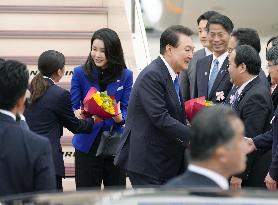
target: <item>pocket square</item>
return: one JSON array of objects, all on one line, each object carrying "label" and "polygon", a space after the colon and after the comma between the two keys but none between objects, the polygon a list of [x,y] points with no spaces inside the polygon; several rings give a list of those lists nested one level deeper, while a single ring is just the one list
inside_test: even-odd
[{"label": "pocket square", "polygon": [[117,88],[117,91],[119,91],[123,89],[123,86],[121,86]]}]

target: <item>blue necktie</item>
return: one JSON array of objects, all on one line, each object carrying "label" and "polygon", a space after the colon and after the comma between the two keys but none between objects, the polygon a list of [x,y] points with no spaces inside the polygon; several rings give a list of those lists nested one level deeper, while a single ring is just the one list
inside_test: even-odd
[{"label": "blue necktie", "polygon": [[174,81],[174,84],[175,88],[178,98],[179,102],[181,102],[179,93],[179,89],[180,89],[178,76],[177,75]]},{"label": "blue necktie", "polygon": [[213,86],[215,80],[219,71],[218,66],[219,62],[216,58],[213,63],[213,67],[211,71],[210,78],[208,84],[208,95],[209,95]]}]

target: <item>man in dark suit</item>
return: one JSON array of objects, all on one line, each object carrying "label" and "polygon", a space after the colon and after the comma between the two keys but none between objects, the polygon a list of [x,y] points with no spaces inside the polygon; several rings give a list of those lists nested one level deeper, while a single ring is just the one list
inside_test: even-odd
[{"label": "man in dark suit", "polygon": [[214,15],[219,13],[213,11],[207,11],[198,17],[197,21],[198,29],[198,36],[201,43],[204,48],[201,49],[195,52],[194,51],[193,57],[191,61],[188,66],[188,68],[180,73],[180,83],[181,95],[183,96],[184,100],[188,100],[194,97],[195,88],[196,72],[196,66],[197,60],[209,55],[212,54],[212,49],[208,41],[207,36],[207,23],[210,18]]},{"label": "man in dark suit", "polygon": [[177,187],[181,186],[189,188],[194,188],[198,187],[205,188],[218,188],[227,190],[229,187],[227,178],[234,174],[239,173],[245,169],[246,161],[246,155],[244,151],[244,143],[243,139],[244,135],[244,127],[242,122],[234,111],[229,107],[221,105],[216,105],[212,107],[203,109],[194,119],[192,123],[190,146],[190,155],[192,160],[188,167],[188,171],[181,175],[169,181],[166,185],[166,187]]},{"label": "man in dark suit", "polygon": [[213,54],[203,58],[197,61],[196,68],[196,75],[195,92],[194,97],[200,97],[205,96],[206,99],[216,103],[222,102],[226,98],[230,91],[232,87],[232,85],[229,79],[229,74],[227,69],[228,61],[228,55],[227,48],[230,36],[234,26],[231,20],[226,16],[220,14],[216,14],[210,18],[207,24],[208,32],[208,36],[209,42],[212,46]]},{"label": "man in dark suit", "polygon": [[159,185],[183,172],[185,168],[184,159],[185,144],[187,144],[189,135],[189,129],[185,124],[185,115],[182,96],[180,95],[177,74],[185,68],[187,63],[192,57],[194,47],[193,42],[190,36],[193,32],[189,29],[179,25],[167,28],[162,34],[160,40],[160,53],[162,54],[143,70],[139,75],[135,83],[129,100],[128,113],[125,129],[120,144],[118,152],[115,158],[115,164],[128,171],[128,175],[133,186],[142,185]]},{"label": "man in dark suit", "polygon": [[30,192],[51,190],[55,190],[55,175],[54,166],[51,154],[51,148],[48,140],[20,126],[20,124],[16,122],[16,116],[20,109],[24,105],[25,99],[25,94],[28,84],[29,75],[25,64],[14,61],[8,61],[0,62],[0,127],[0,183],[0,196]]},{"label": "man in dark suit", "polygon": [[[270,122],[273,110],[270,92],[267,86],[260,80],[259,75],[261,64],[260,56],[254,48],[248,45],[242,45],[236,47],[229,56],[229,67],[228,69],[230,74],[231,80],[238,88],[233,99],[232,106],[242,120],[245,126],[245,136],[249,137],[253,137],[270,129]],[[256,187],[264,187],[264,179],[267,173],[267,170],[269,166],[271,156],[269,154],[264,156],[257,153],[253,153],[248,156],[247,167],[243,174],[231,178],[231,186],[234,188],[240,188],[241,186]]]},{"label": "man in dark suit", "polygon": [[[272,130],[257,136],[253,138],[253,140],[250,139],[248,140],[251,146],[252,147],[250,151],[257,149],[264,152],[272,149],[272,160],[266,176],[264,182],[266,183],[266,187],[270,190],[274,191],[277,189],[278,175],[278,120],[278,108],[276,108],[273,119],[272,120]],[[270,48],[268,52],[266,57],[267,57],[269,72],[273,83],[278,83],[278,46],[277,46]]]}]

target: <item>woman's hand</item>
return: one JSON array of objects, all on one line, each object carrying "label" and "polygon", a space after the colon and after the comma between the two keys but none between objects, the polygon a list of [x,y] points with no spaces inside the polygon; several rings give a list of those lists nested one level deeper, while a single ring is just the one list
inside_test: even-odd
[{"label": "woman's hand", "polygon": [[114,117],[112,117],[116,123],[119,123],[123,121],[123,119],[120,108],[120,101],[117,105],[119,114]]},{"label": "woman's hand", "polygon": [[120,113],[114,117],[113,118],[116,123],[119,123],[123,121],[122,114]]},{"label": "woman's hand", "polygon": [[75,110],[74,113],[76,118],[81,119],[85,119],[85,117],[82,113],[81,109],[77,109],[79,110]]}]

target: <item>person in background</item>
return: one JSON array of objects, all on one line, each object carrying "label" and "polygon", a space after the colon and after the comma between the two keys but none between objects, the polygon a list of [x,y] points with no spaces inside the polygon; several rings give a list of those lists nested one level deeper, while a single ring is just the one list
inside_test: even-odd
[{"label": "person in background", "polygon": [[[265,132],[271,128],[269,123],[272,117],[273,109],[269,88],[262,82],[259,76],[261,65],[261,60],[257,51],[249,45],[240,45],[233,50],[229,56],[229,66],[228,68],[231,80],[234,85],[238,87],[237,91],[231,100],[231,106],[238,114],[245,126],[245,136],[252,137]],[[237,189],[243,187],[265,187],[264,182],[264,177],[266,176],[271,158],[270,152],[264,155],[257,153],[252,154],[248,155],[247,167],[245,171],[239,175],[232,177],[230,182],[232,189]]]},{"label": "person in background", "polygon": [[38,63],[38,67],[39,73],[32,79],[30,87],[30,103],[25,110],[24,114],[26,118],[26,121],[32,131],[49,139],[52,147],[52,153],[55,165],[57,189],[62,190],[62,179],[65,175],[65,171],[63,157],[62,148],[60,143],[60,139],[63,134],[63,127],[65,127],[69,130],[74,133],[84,132],[87,133],[91,131],[94,122],[93,119],[80,120],[76,118],[72,109],[70,97],[71,93],[55,84],[63,77],[65,68],[65,59],[63,54],[54,50],[49,50],[44,52],[39,56]]},{"label": "person in background", "polygon": [[[231,35],[228,46],[228,53],[230,54],[236,47],[237,46],[246,44],[252,46],[259,54],[261,50],[261,45],[259,36],[256,30],[255,30],[251,28],[240,28],[235,30],[231,33]],[[270,85],[262,68],[260,70],[259,76],[262,82],[268,87],[270,86]]]},{"label": "person in background", "polygon": [[212,54],[212,48],[208,40],[207,23],[208,21],[213,15],[218,14],[216,11],[207,11],[198,17],[197,21],[198,29],[198,36],[203,48],[195,52],[194,53],[191,61],[188,66],[188,68],[180,73],[180,83],[181,95],[183,96],[184,100],[188,100],[194,97],[195,88],[196,72],[196,64],[198,60],[202,58],[211,54]]},{"label": "person in background", "polygon": [[6,196],[14,194],[20,194],[30,192],[55,190],[55,173],[53,161],[51,153],[51,147],[48,139],[42,137],[20,126],[16,121],[16,115],[21,112],[25,102],[25,95],[28,85],[29,74],[26,65],[16,61],[11,60],[3,61],[0,62],[0,142],[0,191],[0,196]]},{"label": "person in background", "polygon": [[145,68],[140,73],[135,82],[130,99],[128,110],[128,114],[125,128],[115,160],[115,165],[127,170],[129,178],[133,187],[145,185],[159,185],[163,184],[168,180],[182,173],[185,169],[184,157],[185,149],[189,139],[189,129],[185,124],[185,114],[182,96],[180,95],[178,73],[185,69],[188,61],[192,58],[194,47],[191,37],[193,31],[183,26],[179,25],[175,25],[167,28],[161,35],[160,40],[160,56],[154,60]]},{"label": "person in background", "polygon": [[232,83],[230,81],[229,73],[227,69],[228,63],[228,53],[227,51],[230,34],[233,30],[234,26],[232,22],[226,15],[216,14],[211,17],[208,21],[207,25],[208,31],[208,39],[211,46],[212,46],[213,54],[210,55],[198,60],[196,66],[196,71],[195,92],[194,97],[200,97],[205,96],[205,99],[211,101],[215,103],[220,103],[224,101],[227,97],[232,87]]},{"label": "person in background", "polygon": [[169,181],[165,186],[165,187],[208,188],[216,188],[227,190],[229,189],[228,178],[233,175],[244,171],[246,164],[246,159],[244,137],[244,126],[242,122],[235,112],[230,107],[222,105],[216,105],[200,111],[193,120],[191,129],[190,150],[191,162],[189,163],[188,170],[183,174]]},{"label": "person in background", "polygon": [[91,39],[91,47],[88,58],[84,65],[75,68],[71,82],[71,99],[73,107],[76,113],[80,112],[80,108],[85,97],[90,88],[95,87],[99,92],[107,91],[107,94],[111,96],[115,96],[116,100],[120,105],[120,109],[121,113],[115,117],[101,120],[98,116],[94,116],[99,119],[98,123],[95,123],[92,132],[88,134],[78,134],[74,135],[72,142],[75,149],[75,177],[77,189],[87,187],[101,188],[102,181],[105,189],[114,186],[120,186],[125,187],[126,183],[126,176],[125,172],[113,164],[114,157],[110,156],[104,157],[100,156],[96,157],[96,152],[100,143],[102,132],[110,130],[113,125],[115,131],[122,132],[125,123],[129,98],[133,82],[133,75],[131,70],[127,69],[124,58],[121,42],[116,32],[108,28],[103,28],[94,32],[94,33]]},{"label": "person in background", "polygon": [[[278,91],[277,82],[273,83],[275,82],[271,80],[271,74],[270,76],[269,74],[268,79],[271,85],[271,89],[270,87],[272,100],[273,102],[274,110],[276,110],[278,103]],[[273,46],[277,46],[278,44],[278,36],[275,36],[268,40],[266,49],[266,53],[267,53],[269,49]]]}]

